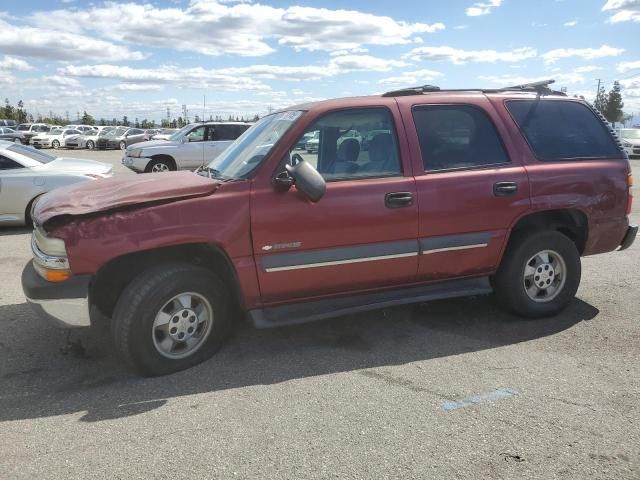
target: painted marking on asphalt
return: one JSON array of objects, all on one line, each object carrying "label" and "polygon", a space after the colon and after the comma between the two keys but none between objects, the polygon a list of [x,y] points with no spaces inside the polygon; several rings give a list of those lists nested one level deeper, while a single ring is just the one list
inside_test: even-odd
[{"label": "painted marking on asphalt", "polygon": [[450,411],[475,405],[486,402],[491,402],[497,400],[511,397],[517,394],[515,390],[508,388],[501,387],[493,391],[467,397],[461,400],[443,402],[441,408],[446,411]]}]

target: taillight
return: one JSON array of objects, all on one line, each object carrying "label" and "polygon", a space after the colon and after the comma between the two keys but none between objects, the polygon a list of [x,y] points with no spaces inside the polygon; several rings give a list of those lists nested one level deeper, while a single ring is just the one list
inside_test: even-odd
[{"label": "taillight", "polygon": [[632,192],[633,182],[633,175],[629,173],[627,182],[628,184],[628,197],[626,214],[629,215],[631,214],[633,198]]}]

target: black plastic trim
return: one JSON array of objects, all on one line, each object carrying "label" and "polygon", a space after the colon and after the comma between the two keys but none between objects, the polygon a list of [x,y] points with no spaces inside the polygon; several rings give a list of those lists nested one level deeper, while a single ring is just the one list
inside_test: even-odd
[{"label": "black plastic trim", "polygon": [[487,276],[473,279],[453,280],[424,286],[389,290],[381,292],[355,295],[347,297],[331,298],[248,311],[249,319],[256,328],[268,328],[305,323],[350,314],[388,307],[434,300],[476,295],[485,295],[493,292]]},{"label": "black plastic trim", "polygon": [[28,261],[23,270],[21,279],[23,291],[26,297],[33,300],[50,300],[87,298],[89,287],[92,275],[74,275],[70,279],[63,282],[56,283],[48,282],[38,275],[33,266],[32,261]]},{"label": "black plastic trim", "polygon": [[634,242],[637,236],[638,232],[638,225],[633,225],[628,227],[627,231],[620,245],[619,251],[625,250],[629,248]]},{"label": "black plastic trim", "polygon": [[491,239],[491,233],[471,233],[469,234],[464,234],[423,238],[419,240],[420,252],[446,248],[452,248],[483,244],[488,244]]}]

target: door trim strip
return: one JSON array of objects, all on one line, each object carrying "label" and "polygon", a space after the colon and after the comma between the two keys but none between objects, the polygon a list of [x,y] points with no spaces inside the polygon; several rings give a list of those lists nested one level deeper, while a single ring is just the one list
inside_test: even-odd
[{"label": "door trim strip", "polygon": [[418,255],[418,252],[407,252],[409,253],[404,253],[371,257],[366,257],[332,261],[314,263],[293,265],[277,267],[264,268],[267,273],[274,272],[294,270],[338,265],[359,263],[373,261],[385,260],[389,259],[410,257]]},{"label": "door trim strip", "polygon": [[463,250],[480,248],[484,248],[488,246],[488,243],[480,243],[478,244],[466,245],[441,248],[427,250],[423,250],[421,253],[425,255],[443,252]]}]

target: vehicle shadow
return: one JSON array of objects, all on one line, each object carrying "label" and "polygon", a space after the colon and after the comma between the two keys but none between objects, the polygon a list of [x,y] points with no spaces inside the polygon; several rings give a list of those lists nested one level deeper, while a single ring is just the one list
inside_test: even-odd
[{"label": "vehicle shadow", "polygon": [[114,358],[106,329],[89,329],[66,332],[46,325],[34,315],[26,304],[0,306],[0,324],[4,333],[0,341],[0,422],[85,412],[80,421],[93,422],[130,416],[160,408],[170,399],[181,396],[250,386],[275,384],[301,378],[387,366],[398,365],[495,348],[533,340],[561,332],[582,321],[594,319],[600,311],[577,298],[564,313],[552,318],[533,321],[519,319],[503,312],[486,297],[433,302],[417,307],[404,307],[360,314],[317,323],[270,330],[256,330],[243,324],[224,349],[204,364],[168,377],[142,378],[130,373]]}]

